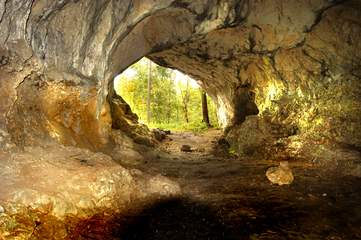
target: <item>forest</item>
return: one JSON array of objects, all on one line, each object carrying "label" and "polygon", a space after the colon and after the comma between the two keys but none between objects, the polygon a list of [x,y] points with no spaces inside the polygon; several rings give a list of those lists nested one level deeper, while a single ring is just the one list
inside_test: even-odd
[{"label": "forest", "polygon": [[204,130],[210,127],[218,127],[216,106],[212,99],[208,96],[192,78],[177,71],[160,66],[145,58],[143,58],[115,78],[114,85],[115,90],[130,106],[133,112],[137,114],[140,122],[146,124],[151,128],[158,128],[174,130],[190,130],[195,132]]}]

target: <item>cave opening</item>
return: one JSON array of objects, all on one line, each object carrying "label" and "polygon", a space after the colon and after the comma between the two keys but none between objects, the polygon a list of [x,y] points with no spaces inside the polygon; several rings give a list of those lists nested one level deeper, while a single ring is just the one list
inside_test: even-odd
[{"label": "cave opening", "polygon": [[[143,58],[115,77],[113,83],[113,87],[117,98],[124,103],[124,110],[126,115],[132,115],[141,124],[147,125],[150,129],[159,128],[157,129],[174,130],[201,131],[211,127],[218,127],[217,107],[213,100],[199,85],[196,80],[176,70],[160,66],[147,58]],[[119,128],[115,120],[112,127]]]},{"label": "cave opening", "polygon": [[[230,1],[126,0],[30,1],[0,1],[0,239],[284,239],[361,239],[361,154],[361,51],[361,4],[360,0],[318,1],[283,0],[269,1],[234,0]],[[213,126],[217,121],[220,127],[203,131],[164,133],[143,125],[149,120],[149,127],[168,128],[188,119],[182,114],[181,97],[171,86],[171,72],[154,64],[185,73],[195,79],[214,103],[214,113],[210,117]],[[141,80],[124,82],[142,84],[136,99],[130,90],[119,94],[113,83],[115,76],[143,57],[154,62],[150,68],[160,73],[154,74],[153,88],[167,89],[158,95],[148,97],[147,59]],[[198,105],[195,116],[187,117],[201,123],[203,112]],[[201,95],[198,88],[196,96],[199,104]]]}]

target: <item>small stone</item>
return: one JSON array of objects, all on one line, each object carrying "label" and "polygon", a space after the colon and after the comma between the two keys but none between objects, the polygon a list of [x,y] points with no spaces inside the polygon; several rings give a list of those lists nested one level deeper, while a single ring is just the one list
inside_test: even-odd
[{"label": "small stone", "polygon": [[323,193],[322,196],[325,197],[327,196],[327,193]]},{"label": "small stone", "polygon": [[5,212],[5,210],[0,204],[0,214]]},{"label": "small stone", "polygon": [[294,179],[293,173],[292,173],[291,169],[290,169],[287,161],[280,162],[280,165],[277,167],[272,167],[267,170],[266,175],[266,176],[270,182],[271,181],[273,184],[284,185],[288,185],[292,183]]},{"label": "small stone", "polygon": [[181,150],[181,151],[186,152],[192,152],[192,149],[190,145],[182,145]]},{"label": "small stone", "polygon": [[161,141],[163,141],[166,137],[167,134],[165,133],[166,132],[160,129],[154,129],[152,130],[153,136],[154,136],[156,140]]}]

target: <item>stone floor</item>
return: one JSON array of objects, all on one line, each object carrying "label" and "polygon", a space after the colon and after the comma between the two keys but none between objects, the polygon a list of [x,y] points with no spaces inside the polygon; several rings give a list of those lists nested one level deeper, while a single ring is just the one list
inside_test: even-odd
[{"label": "stone floor", "polygon": [[[182,197],[158,203],[143,211],[130,226],[127,232],[120,235],[122,239],[298,239],[361,239],[361,178],[350,175],[341,167],[331,166],[327,168],[304,161],[298,161],[290,159],[289,163],[292,169],[295,179],[291,185],[287,186],[272,185],[266,178],[265,173],[270,166],[278,165],[278,162],[265,159],[255,160],[240,159],[220,151],[215,151],[216,142],[220,133],[213,130],[201,135],[196,135],[189,133],[174,133],[169,137],[173,140],[163,143],[163,149],[170,154],[161,153],[158,158],[150,160],[140,168],[146,172],[161,174],[180,184],[182,191]],[[190,153],[181,152],[180,149],[183,144],[191,145],[194,151]]]},{"label": "stone floor", "polygon": [[[60,147],[52,149],[31,148],[22,153],[4,154],[0,155],[1,162],[0,181],[0,239],[176,239],[357,239],[361,239],[361,178],[347,173],[341,166],[325,167],[308,162],[290,159],[289,163],[295,178],[293,183],[288,186],[271,185],[264,174],[269,167],[277,165],[277,161],[264,159],[254,160],[237,158],[216,146],[220,132],[216,129],[202,134],[172,132],[157,150],[144,159],[133,164],[128,159],[119,165],[106,155],[69,147]],[[191,145],[192,152],[181,152],[181,147],[185,144]]]}]

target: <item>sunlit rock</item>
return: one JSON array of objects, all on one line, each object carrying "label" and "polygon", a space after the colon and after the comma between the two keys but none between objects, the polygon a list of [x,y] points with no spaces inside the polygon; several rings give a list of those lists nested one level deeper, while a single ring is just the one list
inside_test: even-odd
[{"label": "sunlit rock", "polygon": [[268,180],[274,184],[283,185],[288,185],[292,183],[294,179],[293,173],[292,172],[287,161],[283,161],[282,163],[281,161],[278,167],[273,167],[269,168],[266,172],[266,176]]},{"label": "sunlit rock", "polygon": [[[151,59],[165,66],[171,66],[189,74],[200,81],[202,86],[218,105],[221,124],[230,134],[229,138],[240,155],[248,151],[248,146],[259,135],[258,152],[263,152],[277,141],[275,148],[269,148],[269,156],[281,149],[286,150],[293,144],[294,135],[298,135],[297,142],[301,141],[304,146],[312,145],[311,142],[316,142],[326,149],[342,148],[347,151],[360,148],[361,121],[359,112],[361,95],[360,75],[358,70],[360,66],[359,45],[361,14],[361,7],[359,1],[346,1],[339,4],[328,1],[306,2],[292,1],[278,8],[279,2],[256,1],[249,4],[250,12],[243,25],[232,28],[219,29],[209,32],[205,37],[178,44],[169,49],[150,55]],[[242,133],[247,132],[249,115],[257,115],[266,128],[279,128],[268,131],[270,135],[261,136],[263,133],[249,129],[250,139],[234,134],[240,128]],[[320,149],[316,151],[308,150],[294,157],[303,158],[303,154],[327,161],[327,152]],[[337,160],[342,161],[343,157],[339,156]]]},{"label": "sunlit rock", "polygon": [[[42,224],[43,231],[48,232],[50,239],[62,239],[55,237],[59,234],[63,237],[73,234],[67,230],[66,219],[73,218],[74,223],[104,212],[110,212],[115,215],[124,213],[133,208],[141,207],[159,199],[171,198],[180,194],[180,188],[177,184],[162,176],[152,176],[146,175],[139,171],[135,172],[126,169],[116,163],[107,155],[73,147],[64,147],[42,148],[27,148],[22,154],[16,153],[1,158],[0,173],[1,188],[0,193],[0,209],[0,235],[7,237],[23,237],[30,233],[37,221]],[[36,237],[43,238],[43,233],[35,233]],[[58,225],[58,229],[51,230]]]},{"label": "sunlit rock", "polygon": [[265,150],[268,146],[267,145],[271,144],[274,140],[271,131],[270,126],[262,119],[256,116],[248,116],[240,127],[234,128],[228,133],[227,137],[227,141],[231,143],[231,150],[236,152],[242,156],[249,157],[265,157]]},{"label": "sunlit rock", "polygon": [[[113,98],[113,91],[108,88],[116,75],[137,60],[145,55],[162,65],[176,68],[194,77],[217,103],[220,123],[227,130],[235,125],[239,127],[248,115],[258,115],[269,122],[297,129],[305,140],[311,138],[317,141],[337,142],[344,146],[360,147],[360,114],[355,114],[360,107],[359,54],[359,46],[360,27],[356,23],[360,21],[360,6],[358,1],[335,2],[327,1],[306,2],[292,1],[286,4],[262,1],[252,2],[244,1],[208,2],[200,1],[179,3],[175,1],[128,1],[120,3],[113,1],[84,2],[80,1],[71,3],[39,1],[31,5],[26,0],[15,13],[15,3],[3,3],[0,22],[2,44],[1,59],[1,88],[3,99],[0,109],[2,126],[7,121],[12,139],[23,145],[48,137],[67,144],[85,147],[89,144],[94,150],[109,147],[111,126],[116,127],[123,121]],[[55,108],[49,103],[44,107],[40,100],[31,106],[41,111],[34,116],[22,107],[25,100],[29,106],[32,99],[26,99],[27,88],[29,96],[38,95],[42,98],[52,98],[52,92],[68,92],[57,97],[69,98],[69,92],[78,92],[74,97],[82,99],[87,106],[78,107],[78,113],[64,109],[46,112],[52,116],[43,115],[45,108]],[[150,141],[136,133],[135,138],[138,143],[152,145]],[[25,131],[25,124],[35,125],[37,134]],[[84,123],[83,118],[91,119],[92,130]],[[19,124],[16,120],[21,112],[27,112]],[[13,13],[18,21],[10,21]],[[88,12],[79,18],[78,12]],[[31,86],[36,80],[40,86]],[[127,134],[132,135],[133,127]]]},{"label": "sunlit rock", "polygon": [[[361,145],[361,40],[361,2],[356,0],[342,1],[256,1],[234,0],[226,1],[124,0],[74,1],[24,0],[8,1],[0,0],[0,192],[0,203],[6,211],[0,214],[0,236],[7,238],[25,238],[35,232],[34,228],[44,223],[46,230],[34,233],[42,239],[64,239],[71,231],[75,232],[85,226],[76,223],[81,217],[99,214],[106,218],[105,213],[132,208],[134,202],[150,198],[169,197],[180,191],[179,186],[160,176],[144,176],[140,173],[134,174],[118,164],[144,161],[141,151],[157,144],[147,127],[139,123],[127,104],[114,94],[112,81],[116,76],[145,55],[160,65],[175,68],[195,78],[217,104],[219,119],[233,153],[243,158],[253,157],[285,159],[305,159],[314,164],[351,162],[358,158]],[[359,174],[357,169],[351,175]]]}]

